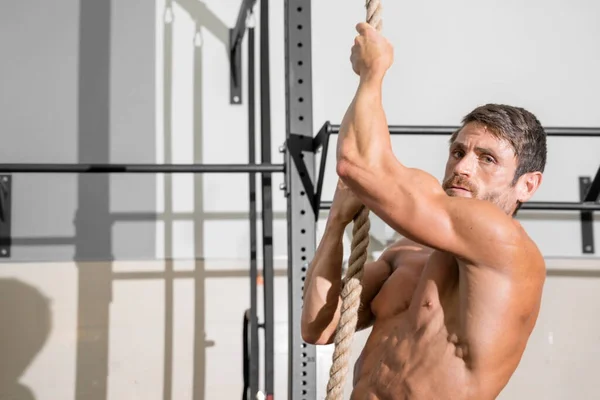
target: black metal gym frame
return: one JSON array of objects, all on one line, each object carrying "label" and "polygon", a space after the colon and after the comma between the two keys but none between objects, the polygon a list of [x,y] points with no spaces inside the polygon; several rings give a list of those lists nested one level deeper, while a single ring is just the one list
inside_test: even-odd
[{"label": "black metal gym frame", "polygon": [[[253,173],[249,174],[250,183],[250,261],[251,307],[244,321],[244,327],[247,331],[246,324],[250,324],[250,338],[244,333],[245,350],[251,354],[244,354],[245,367],[243,399],[255,399],[258,393],[259,371],[259,360],[258,327],[264,328],[264,349],[265,375],[264,390],[266,398],[272,399],[274,395],[274,300],[273,235],[272,184],[271,174],[262,174],[261,178],[263,263],[264,324],[258,324],[256,309],[257,297],[256,283],[258,277],[256,265],[256,188],[255,177]],[[261,156],[263,165],[269,165],[271,160],[270,82],[269,31],[269,0],[262,0],[260,4],[260,50]],[[232,90],[231,99],[234,104],[242,100],[236,96],[235,89],[241,87],[241,56],[235,48],[240,41],[256,0],[243,0],[235,28],[231,34],[233,47],[231,51]],[[254,28],[250,26],[248,42],[249,152],[249,162],[254,162],[255,156],[255,67],[255,37]],[[244,28],[239,27],[242,23]],[[237,74],[238,79],[234,79]]]},{"label": "black metal gym frame", "polygon": [[[270,173],[284,172],[285,180],[284,189],[287,200],[288,242],[288,294],[289,298],[288,333],[288,398],[292,400],[316,399],[316,379],[315,346],[308,346],[302,339],[300,329],[303,284],[309,260],[313,258],[316,247],[316,222],[320,211],[328,208],[331,203],[321,201],[322,188],[330,134],[339,133],[339,126],[326,123],[313,138],[311,36],[311,0],[285,0],[285,40],[286,134],[285,159],[283,164],[270,164],[270,131],[268,41],[268,0],[262,0],[261,6],[261,39],[261,112],[262,164],[254,163],[254,63],[249,64],[249,154],[249,164],[178,165],[112,164],[0,164],[1,173],[248,173],[250,181],[251,260],[251,308],[243,317],[250,325],[250,358],[243,360],[249,371],[250,395],[246,389],[243,394],[254,398],[258,390],[258,351],[256,307],[256,186],[253,182],[256,172],[263,175],[263,235],[269,236],[263,242],[263,246],[272,246],[272,214]],[[231,104],[241,104],[241,44],[246,28],[246,17],[257,0],[243,0],[235,28],[230,32],[231,78],[230,82]],[[598,199],[600,192],[600,169],[594,178],[582,177],[582,203],[541,202],[524,204],[523,209],[548,210],[577,210],[588,216],[599,210]],[[11,175],[0,175],[0,257],[10,257],[11,193]],[[266,346],[265,374],[271,378],[266,379],[265,389],[268,400],[273,398],[273,325],[272,314],[266,312],[264,325]],[[449,135],[456,127],[406,126],[390,126],[390,134],[423,135]],[[549,136],[600,137],[600,128],[546,128]],[[273,265],[272,248],[264,252],[264,285],[272,285]],[[318,177],[315,184],[315,153],[321,150],[322,154]],[[254,56],[254,29],[249,29],[249,58]],[[265,287],[265,308],[273,308],[272,292]],[[584,242],[590,239],[591,229],[584,236]]]},{"label": "black metal gym frame", "polygon": [[[254,173],[249,173],[249,200],[250,246],[250,308],[247,312],[244,324],[244,352],[245,362],[243,400],[248,400],[255,397],[259,388],[259,352],[257,306],[257,281],[258,277],[257,268],[257,226],[256,217],[257,213],[256,196],[256,177]],[[248,124],[249,138],[248,142],[249,148],[249,162],[254,164],[256,156],[255,143],[255,59],[255,36],[254,27],[250,27],[248,38],[248,112],[249,117]],[[246,334],[249,329],[250,335]]]},{"label": "black metal gym frame", "polygon": [[285,27],[286,149],[285,163],[287,167],[285,189],[287,199],[288,243],[288,400],[301,400],[316,399],[316,351],[314,346],[308,346],[302,339],[300,325],[303,297],[303,285],[309,260],[313,258],[316,247],[316,221],[318,214],[311,201],[314,193],[307,184],[314,181],[315,165],[315,154],[310,145],[313,141],[312,86],[311,27],[311,0],[285,0]]},{"label": "black metal gym frame", "polygon": [[[586,254],[594,254],[593,211],[600,211],[600,166],[593,179],[587,176],[579,177],[580,202],[528,202],[523,204],[521,210],[553,211],[579,211],[581,220],[582,252]],[[324,153],[321,159],[319,179],[318,179],[313,208],[321,210],[328,210],[331,206],[331,202],[321,202],[321,195],[328,144],[330,135],[339,133],[340,126],[326,122],[319,131],[314,140],[313,149],[315,151],[322,147]],[[459,128],[455,126],[403,126],[389,125],[390,135],[423,135],[427,136],[440,135],[450,135]],[[575,137],[600,138],[600,128],[549,127],[545,129],[548,137]]]},{"label": "black metal gym frame", "polygon": [[[261,178],[262,192],[262,223],[263,257],[264,261],[263,274],[264,319],[265,363],[265,393],[267,400],[272,400],[274,396],[274,283],[273,248],[273,218],[272,195],[272,178],[270,174],[262,174]],[[261,0],[260,5],[260,77],[261,89],[260,93],[261,107],[261,154],[262,162],[267,164],[271,162],[271,112],[270,89],[269,12],[269,0]]]},{"label": "black metal gym frame", "polygon": [[[314,228],[320,211],[331,208],[331,201],[322,201],[321,197],[330,136],[339,133],[340,126],[326,122],[313,138],[309,128],[312,124],[311,101],[310,74],[310,23],[303,13],[310,15],[307,1],[300,6],[291,6],[288,1],[286,5],[286,72],[288,123],[286,144],[288,155],[286,159],[288,185],[287,183],[289,233],[288,237],[290,273],[290,312],[289,316],[290,330],[290,392],[289,399],[316,399],[315,348],[303,342],[300,333],[299,316],[301,309],[303,283],[309,259],[314,255]],[[525,210],[570,211],[580,211],[582,226],[582,253],[594,254],[592,211],[600,211],[600,166],[594,178],[580,176],[581,202],[527,202],[520,208]],[[459,127],[449,126],[399,126],[389,125],[390,135],[450,135]],[[549,127],[544,129],[549,137],[600,137],[600,128],[577,128]],[[314,154],[322,150],[318,176],[315,188],[313,177],[315,171]],[[309,123],[303,124],[308,119]]]},{"label": "black metal gym frame", "polygon": [[242,0],[235,27],[229,31],[230,36],[229,58],[230,56],[230,104],[242,104],[242,58],[241,45],[247,26],[247,19],[253,8],[257,0]]}]

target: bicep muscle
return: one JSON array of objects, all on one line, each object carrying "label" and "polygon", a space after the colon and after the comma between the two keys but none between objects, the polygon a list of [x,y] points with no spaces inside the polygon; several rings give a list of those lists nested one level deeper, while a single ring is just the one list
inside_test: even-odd
[{"label": "bicep muscle", "polygon": [[342,177],[345,182],[369,209],[377,215],[391,227],[404,236],[420,244],[467,259],[478,259],[477,250],[482,244],[496,243],[506,232],[508,218],[499,208],[489,202],[448,196],[434,177],[423,170],[405,167],[394,158],[384,161],[369,170],[349,167],[347,175]]}]

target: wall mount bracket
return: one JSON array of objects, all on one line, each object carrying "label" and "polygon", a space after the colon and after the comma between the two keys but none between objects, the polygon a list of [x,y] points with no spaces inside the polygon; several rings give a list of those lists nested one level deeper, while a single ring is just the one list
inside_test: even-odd
[{"label": "wall mount bracket", "polygon": [[[598,171],[593,179],[586,176],[579,177],[580,198],[582,202],[587,203],[589,202],[594,203],[600,202],[600,166]],[[585,254],[594,254],[595,252],[593,222],[594,224],[593,211],[584,211],[582,210],[580,214],[581,225],[582,251]]]},{"label": "wall mount bracket", "polygon": [[257,0],[243,0],[237,18],[235,27],[229,30],[229,52],[230,74],[230,104],[238,105],[242,105],[242,48],[241,44],[248,25],[248,17],[252,14],[252,10]]},{"label": "wall mount bracket", "polygon": [[10,175],[0,175],[0,258],[8,258],[11,254],[11,230],[12,186],[12,180]]}]

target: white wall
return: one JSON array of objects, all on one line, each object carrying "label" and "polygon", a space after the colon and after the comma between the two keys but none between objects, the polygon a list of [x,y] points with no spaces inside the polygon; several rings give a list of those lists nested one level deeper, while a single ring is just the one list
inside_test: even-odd
[{"label": "white wall", "polygon": [[[52,238],[68,238],[81,233],[73,222],[82,206],[81,185],[92,187],[85,176],[14,175],[14,234],[18,239],[11,258],[0,265],[0,279],[12,289],[1,299],[23,313],[47,315],[44,309],[28,309],[18,300],[42,295],[50,304],[51,327],[36,330],[49,336],[21,375],[9,366],[22,354],[14,350],[2,365],[4,387],[30,390],[35,399],[164,399],[163,390],[175,399],[234,398],[241,393],[241,320],[249,305],[248,258],[249,251],[247,177],[242,175],[111,176],[107,211],[130,218],[112,223],[108,232],[94,230],[109,216],[89,210],[84,245],[89,248],[108,237],[111,253],[77,260],[75,243],[53,244]],[[390,124],[457,125],[464,114],[481,103],[502,102],[528,107],[548,126],[600,126],[600,75],[600,5],[590,0],[477,2],[462,1],[425,3],[384,2],[384,32],[395,46],[395,63],[386,78],[384,100]],[[163,47],[165,0],[111,2],[109,75],[108,158],[97,162],[245,163],[247,159],[247,76],[244,80],[243,106],[230,106],[228,66],[225,42],[237,16],[240,0],[182,0],[173,4],[173,39],[167,47]],[[0,15],[0,46],[7,56],[0,67],[1,162],[81,162],[82,149],[93,159],[94,149],[77,148],[84,138],[80,125],[80,3],[66,0],[52,3],[11,2]],[[600,329],[590,317],[596,314],[599,261],[582,256],[578,214],[523,212],[518,216],[547,257],[552,271],[575,270],[568,273],[550,272],[541,316],[524,361],[502,398],[562,399],[569,394],[587,400],[597,391],[593,373]],[[315,133],[326,120],[339,124],[357,83],[348,61],[356,23],[364,19],[363,4],[338,1],[313,2],[313,104]],[[595,174],[600,162],[600,139],[550,138],[547,175],[534,200],[578,201],[578,176]],[[285,200],[278,189],[283,177],[274,176],[276,284],[276,397],[285,397],[287,385],[287,313]],[[272,160],[284,162],[278,148],[285,139],[284,3],[271,1],[271,42]],[[441,177],[445,158],[445,138],[394,137],[394,150],[403,162]],[[331,348],[319,348],[319,386],[324,389]],[[323,200],[331,199],[336,178],[330,151]],[[394,233],[373,221],[374,251]],[[159,213],[159,220],[131,221],[139,213]],[[600,249],[600,222],[595,216],[596,249]],[[164,280],[176,271],[172,293]],[[120,273],[114,281],[107,280],[107,270]],[[356,353],[366,336],[357,337]],[[325,213],[317,226],[321,235]],[[33,287],[27,292],[20,283]],[[34,345],[23,339],[21,346]]]}]

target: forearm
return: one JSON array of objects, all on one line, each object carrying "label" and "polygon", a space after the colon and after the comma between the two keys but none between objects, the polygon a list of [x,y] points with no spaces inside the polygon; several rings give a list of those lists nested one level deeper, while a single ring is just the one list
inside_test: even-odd
[{"label": "forearm", "polygon": [[391,144],[387,121],[382,102],[382,75],[362,76],[354,98],[343,118],[338,139],[337,152],[338,167],[346,163],[363,165],[367,167],[379,161],[384,154],[391,150]]},{"label": "forearm", "polygon": [[396,225],[392,225],[390,219],[382,213],[383,207],[382,200],[390,191],[395,190],[394,204],[400,206],[402,200],[411,201],[415,199],[403,189],[415,187],[405,181],[407,169],[400,163],[393,153],[387,121],[382,103],[381,84],[383,78],[372,77],[368,78],[362,77],[354,98],[342,122],[338,144],[336,171],[339,177],[352,191],[363,204],[396,230],[401,229]]},{"label": "forearm", "polygon": [[343,236],[345,225],[336,220],[335,216],[330,216],[323,236],[308,269],[304,285],[304,297],[301,322],[302,322],[302,333],[306,341],[317,343],[326,343],[335,331],[339,319],[340,301],[340,296],[342,284],[341,269],[343,257]]}]

